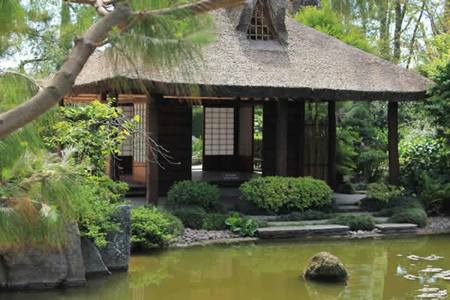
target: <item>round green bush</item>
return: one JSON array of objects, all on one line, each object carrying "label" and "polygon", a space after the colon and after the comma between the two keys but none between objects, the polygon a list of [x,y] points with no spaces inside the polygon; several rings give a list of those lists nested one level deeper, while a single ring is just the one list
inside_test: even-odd
[{"label": "round green bush", "polygon": [[412,208],[396,213],[390,217],[389,221],[393,223],[409,223],[416,224],[420,227],[425,227],[427,223],[428,220],[426,212],[423,209],[419,208]]},{"label": "round green bush", "polygon": [[330,224],[335,224],[349,226],[349,230],[354,231],[361,230],[370,231],[374,229],[376,223],[375,219],[371,216],[361,215],[341,215],[330,220]]},{"label": "round green bush", "polygon": [[167,246],[170,240],[178,235],[183,233],[184,229],[183,225],[179,219],[167,212],[154,207],[141,206],[141,207],[131,210],[131,241],[133,249],[148,249],[163,248]]},{"label": "round green bush", "polygon": [[206,219],[207,215],[205,211],[202,207],[196,206],[184,206],[186,207],[181,207],[171,210],[172,214],[181,220],[181,221],[186,228],[197,229],[202,229]]},{"label": "round green bush", "polygon": [[281,177],[273,176],[267,177],[256,178],[242,184],[240,188],[244,200],[253,202],[260,208],[277,213],[279,211],[302,211],[314,206],[318,207],[332,203],[332,190],[324,181],[314,179],[310,177],[301,177],[297,178],[289,177]]},{"label": "round green bush", "polygon": [[208,184],[207,182],[191,181],[179,181],[174,184],[170,189],[167,195],[166,206],[173,209],[188,206],[198,206],[202,208],[206,211],[216,211],[220,205],[218,202],[219,197],[218,190],[217,186]]}]

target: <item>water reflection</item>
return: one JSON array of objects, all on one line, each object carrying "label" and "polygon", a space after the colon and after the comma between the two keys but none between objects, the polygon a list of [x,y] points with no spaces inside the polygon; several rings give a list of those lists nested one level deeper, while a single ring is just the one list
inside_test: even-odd
[{"label": "water reflection", "polygon": [[[437,236],[435,237],[419,237],[412,239],[380,240],[288,241],[228,246],[213,246],[173,250],[153,255],[136,255],[132,257],[129,272],[91,281],[87,288],[39,293],[0,293],[0,300],[49,299],[128,300],[166,299],[225,300],[248,299],[362,299],[366,300],[395,299],[413,299],[424,294],[424,288],[435,288],[442,293],[448,289],[450,282],[434,275],[450,270],[450,261],[445,258],[435,261],[420,260],[414,261],[407,257],[413,255],[424,257],[434,253],[438,256],[444,256],[448,250],[450,236]],[[349,277],[348,285],[322,285],[305,282],[300,276],[309,257],[321,251],[328,251],[339,257],[348,269]],[[442,268],[442,272],[420,272],[428,268]],[[405,275],[418,276],[418,280],[406,280]]]}]

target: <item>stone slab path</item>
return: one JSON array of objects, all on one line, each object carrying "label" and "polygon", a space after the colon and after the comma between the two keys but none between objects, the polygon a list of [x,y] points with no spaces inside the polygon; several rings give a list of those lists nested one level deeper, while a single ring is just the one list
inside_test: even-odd
[{"label": "stone slab path", "polygon": [[299,237],[319,235],[321,236],[332,235],[347,235],[349,230],[349,226],[335,225],[308,225],[306,226],[272,227],[262,228],[258,229],[258,234],[260,238],[265,239],[291,238],[295,238]]},{"label": "stone slab path", "polygon": [[376,227],[378,229],[384,234],[389,233],[417,233],[418,227],[416,224],[402,223],[387,223],[383,224],[377,224]]}]

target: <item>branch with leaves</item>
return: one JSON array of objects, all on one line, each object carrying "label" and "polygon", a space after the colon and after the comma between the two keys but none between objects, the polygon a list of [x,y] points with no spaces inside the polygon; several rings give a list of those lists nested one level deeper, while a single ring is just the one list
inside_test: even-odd
[{"label": "branch with leaves", "polygon": [[156,18],[168,16],[176,20],[180,20],[217,9],[242,3],[243,0],[204,0],[163,9],[134,11],[127,5],[127,1],[103,0],[67,0],[66,3],[73,3],[93,5],[102,18],[88,29],[84,35],[75,39],[75,46],[60,69],[54,76],[47,87],[40,91],[33,97],[24,103],[0,115],[0,138],[3,138],[39,117],[60,101],[65,96],[69,93],[77,77],[89,58],[100,44],[101,46],[115,28],[119,28],[119,32],[128,31],[134,28],[141,22],[150,21]]}]

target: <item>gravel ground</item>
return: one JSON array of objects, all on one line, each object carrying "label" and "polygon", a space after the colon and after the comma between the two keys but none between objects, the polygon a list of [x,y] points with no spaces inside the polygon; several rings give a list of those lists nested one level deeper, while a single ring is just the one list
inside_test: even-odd
[{"label": "gravel ground", "polygon": [[182,247],[200,244],[202,244],[207,241],[215,241],[219,240],[222,241],[231,239],[235,239],[242,238],[238,235],[227,231],[217,231],[199,230],[195,230],[188,228],[186,228],[183,235],[181,235],[173,239],[171,246],[174,247]]},{"label": "gravel ground", "polygon": [[435,233],[450,232],[450,217],[428,217],[428,222],[425,228],[419,229],[419,233]]}]

